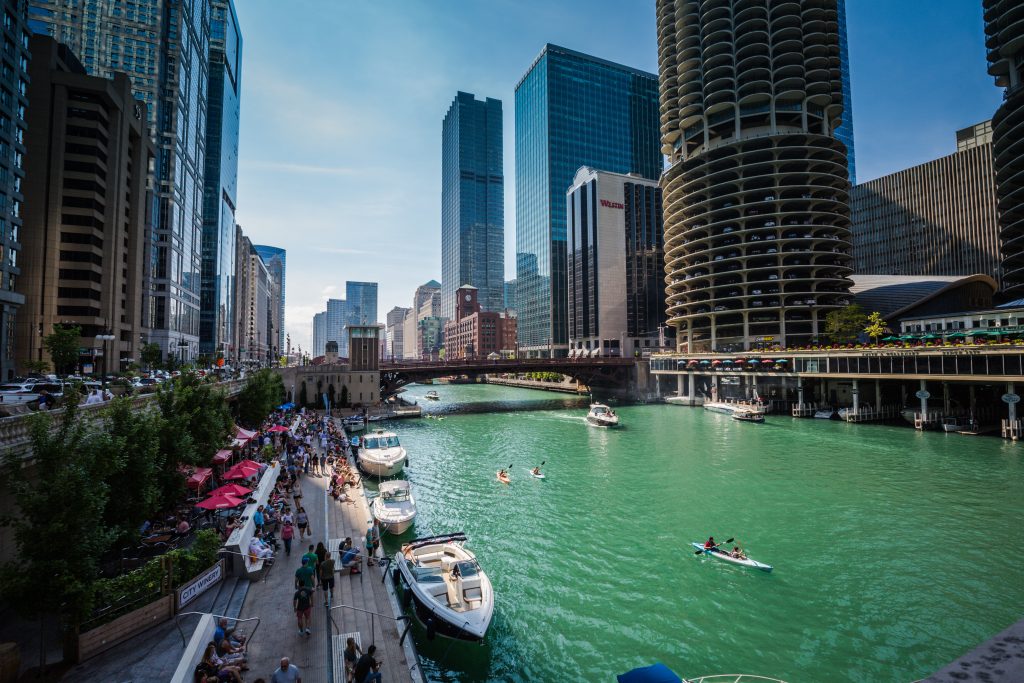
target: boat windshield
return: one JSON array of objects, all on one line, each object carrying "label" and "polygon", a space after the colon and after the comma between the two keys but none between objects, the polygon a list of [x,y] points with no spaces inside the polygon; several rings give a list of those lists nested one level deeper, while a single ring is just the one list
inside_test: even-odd
[{"label": "boat windshield", "polygon": [[467,561],[461,561],[457,563],[461,577],[466,578],[476,576],[481,572],[478,563],[474,560],[470,561],[466,560]]},{"label": "boat windshield", "polygon": [[444,581],[442,570],[440,567],[418,567],[411,560],[406,560],[406,565],[408,569],[418,583],[440,583]]},{"label": "boat windshield", "polygon": [[364,438],[364,449],[377,449],[398,447],[400,444],[397,436],[393,435],[384,435],[380,436],[369,436]]},{"label": "boat windshield", "polygon": [[601,415],[606,413],[608,409],[602,406],[597,406],[592,409],[592,413],[596,415]]},{"label": "boat windshield", "polygon": [[386,491],[382,493],[382,498],[385,503],[392,502],[401,502],[408,501],[410,497],[408,489],[397,489],[392,491]]}]

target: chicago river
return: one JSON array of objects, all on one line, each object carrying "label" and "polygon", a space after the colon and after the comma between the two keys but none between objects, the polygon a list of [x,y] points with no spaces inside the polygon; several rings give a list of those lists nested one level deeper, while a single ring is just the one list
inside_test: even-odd
[{"label": "chicago river", "polygon": [[[765,425],[742,424],[702,409],[663,405],[617,407],[624,427],[610,432],[585,424],[586,400],[530,390],[481,385],[413,385],[405,395],[445,418],[393,423],[411,457],[405,475],[413,484],[420,511],[412,530],[390,542],[389,551],[408,538],[462,530],[494,584],[497,597],[494,621],[483,646],[428,639],[417,626],[416,644],[430,680],[459,681],[607,680],[633,667],[661,660],[684,677],[741,670],[796,681],[855,680],[913,680],[925,677],[1017,619],[1024,595],[1018,567],[1024,544],[1018,522],[1024,514],[1024,475],[1019,446],[996,439],[770,415]],[[695,556],[689,544],[713,534],[718,540],[735,537],[752,557],[775,566],[770,575]],[[507,487],[495,481],[495,470],[511,465],[512,481]],[[545,461],[546,481],[532,479],[526,470]],[[441,394],[439,403],[421,400],[430,388]]]}]

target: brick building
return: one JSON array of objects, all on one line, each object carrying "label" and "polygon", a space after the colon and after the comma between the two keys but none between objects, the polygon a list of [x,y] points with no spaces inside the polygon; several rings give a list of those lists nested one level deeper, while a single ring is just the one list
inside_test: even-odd
[{"label": "brick building", "polygon": [[456,291],[455,319],[445,324],[445,357],[450,359],[455,358],[484,358],[493,353],[510,353],[516,350],[516,319],[503,313],[481,311],[477,288],[469,285],[464,285]]}]

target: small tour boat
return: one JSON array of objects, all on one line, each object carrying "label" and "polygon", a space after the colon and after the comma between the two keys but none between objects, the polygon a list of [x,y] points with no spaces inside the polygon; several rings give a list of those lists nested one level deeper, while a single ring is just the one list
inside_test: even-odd
[{"label": "small tour boat", "polygon": [[411,526],[416,515],[416,506],[409,481],[401,480],[383,481],[379,486],[379,496],[373,501],[372,510],[374,517],[387,532],[397,535],[404,533]]},{"label": "small tour boat", "polygon": [[382,414],[378,414],[367,417],[367,422],[377,422],[382,421],[386,419],[386,415]]},{"label": "small tour boat", "polygon": [[484,638],[493,614],[494,598],[492,586],[473,553],[463,547],[467,537],[461,533],[417,539],[403,546],[395,556],[395,562],[407,589],[411,591],[417,617],[428,630],[443,636],[468,641],[479,641]]},{"label": "small tour boat", "polygon": [[759,424],[765,422],[764,414],[753,410],[745,409],[738,409],[732,413],[732,419],[743,422],[757,423]]},{"label": "small tour boat", "polygon": [[406,450],[400,444],[398,437],[395,433],[379,429],[374,432],[365,436],[361,440],[361,448],[358,458],[358,466],[367,473],[379,477],[391,477],[401,472],[407,460]]},{"label": "small tour boat", "polygon": [[704,549],[704,543],[692,542],[691,544],[694,548],[703,552],[702,554],[710,555],[718,559],[733,563],[739,565],[758,569],[767,572],[771,572],[774,567],[748,558],[745,559],[732,557],[728,552],[720,549],[709,551]]},{"label": "small tour boat", "polygon": [[355,432],[364,430],[366,426],[366,423],[361,415],[353,415],[343,419],[343,426],[347,432]]},{"label": "small tour boat", "polygon": [[440,396],[436,390],[432,390],[425,393],[425,398],[429,400],[439,400]]},{"label": "small tour boat", "polygon": [[590,425],[600,427],[616,427],[620,424],[618,416],[607,405],[601,404],[592,404],[586,419]]},{"label": "small tour boat", "polygon": [[826,408],[824,409],[820,409],[816,411],[813,417],[816,419],[832,419],[835,415],[835,411],[831,408]]},{"label": "small tour boat", "polygon": [[689,405],[692,399],[688,396],[669,396],[664,399],[665,402],[669,404],[680,405]]},{"label": "small tour boat", "polygon": [[943,431],[948,433],[955,432],[966,432],[964,431],[976,432],[978,428],[976,421],[971,417],[951,417],[942,418],[942,427]]}]

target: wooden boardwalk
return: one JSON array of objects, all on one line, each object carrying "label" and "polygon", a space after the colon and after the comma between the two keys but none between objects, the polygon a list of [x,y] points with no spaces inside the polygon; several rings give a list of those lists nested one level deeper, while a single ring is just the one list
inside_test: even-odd
[{"label": "wooden boardwalk", "polygon": [[[294,538],[291,557],[286,556],[282,547],[275,562],[262,580],[251,585],[241,617],[259,616],[263,620],[249,647],[250,671],[246,678],[270,677],[284,655],[300,668],[304,683],[345,683],[341,652],[348,636],[356,637],[364,652],[371,643],[376,645],[384,681],[423,683],[409,634],[402,645],[398,642],[406,623],[394,620],[396,603],[383,579],[383,568],[363,566],[363,573],[355,576],[337,573],[331,607],[325,606],[326,595],[318,588],[314,601],[312,635],[299,635],[291,605],[294,589],[294,574],[308,545],[322,542],[331,550],[336,550],[341,539],[350,536],[356,546],[364,546],[370,514],[362,486],[350,491],[353,503],[336,503],[327,493],[329,477],[302,476],[303,504],[310,518],[311,538]],[[336,564],[340,571],[340,558],[335,554]]]}]

